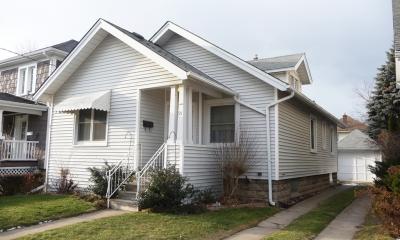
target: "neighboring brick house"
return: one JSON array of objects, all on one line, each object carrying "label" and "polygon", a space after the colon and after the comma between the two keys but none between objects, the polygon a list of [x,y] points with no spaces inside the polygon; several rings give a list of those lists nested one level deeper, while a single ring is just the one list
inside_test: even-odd
[{"label": "neighboring brick house", "polygon": [[30,100],[35,91],[46,81],[49,76],[76,45],[78,42],[74,40],[70,40],[65,42],[10,58],[0,60],[0,139],[1,143],[0,148],[0,174],[7,174],[24,173],[38,167],[42,167],[45,153],[47,121],[47,107]]},{"label": "neighboring brick house", "polygon": [[358,120],[351,117],[345,113],[340,120],[346,127],[344,128],[338,126],[337,130],[338,132],[338,141],[342,140],[342,139],[350,134],[353,130],[357,129],[365,133],[366,132],[368,127],[367,124],[364,123]]}]

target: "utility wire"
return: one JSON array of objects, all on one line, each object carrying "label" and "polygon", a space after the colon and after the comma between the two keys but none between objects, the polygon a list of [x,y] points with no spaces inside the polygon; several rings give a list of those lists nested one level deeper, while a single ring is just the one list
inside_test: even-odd
[{"label": "utility wire", "polygon": [[[16,55],[27,59],[35,61],[40,61],[38,60],[33,58],[25,55],[25,54],[18,53],[14,51],[4,48],[0,47],[0,50],[2,50]],[[56,67],[57,67],[57,66],[53,64],[50,62],[49,61],[49,65]]]}]

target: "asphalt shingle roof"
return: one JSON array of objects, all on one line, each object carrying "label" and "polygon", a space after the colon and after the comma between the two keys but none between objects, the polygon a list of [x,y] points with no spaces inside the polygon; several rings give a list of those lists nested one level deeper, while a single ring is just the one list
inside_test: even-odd
[{"label": "asphalt shingle roof", "polygon": [[228,87],[227,87],[214,79],[203,72],[194,67],[176,56],[164,49],[150,41],[146,40],[144,37],[137,33],[129,31],[114,24],[103,19],[105,21],[121,31],[127,35],[148,48],[159,55],[175,65],[185,71],[194,73],[205,78],[209,80],[225,87],[226,88],[232,90]]},{"label": "asphalt shingle roof", "polygon": [[51,46],[52,47],[69,53],[70,52],[75,48],[78,43],[78,41],[71,39],[73,40],[71,40],[61,43]]},{"label": "asphalt shingle roof", "polygon": [[0,100],[4,101],[8,101],[21,103],[30,104],[37,104],[36,102],[20,97],[13,95],[8,93],[0,92]]},{"label": "asphalt shingle roof", "polygon": [[295,67],[298,62],[303,55],[304,54],[300,53],[298,54],[294,54],[290,55],[280,56],[269,58],[256,59],[248,61],[247,62],[260,69],[263,71],[267,71],[279,69],[283,69],[288,68]]},{"label": "asphalt shingle roof", "polygon": [[379,148],[375,142],[375,141],[370,138],[369,136],[357,129],[355,129],[348,135],[340,141],[339,141],[338,145],[338,149],[341,150],[379,150]]}]

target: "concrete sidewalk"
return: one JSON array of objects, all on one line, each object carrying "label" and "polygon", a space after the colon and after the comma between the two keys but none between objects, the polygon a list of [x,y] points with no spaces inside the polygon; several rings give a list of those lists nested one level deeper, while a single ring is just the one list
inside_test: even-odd
[{"label": "concrete sidewalk", "polygon": [[355,234],[359,230],[358,226],[362,225],[367,214],[371,206],[371,201],[368,196],[364,196],[354,200],[352,204],[351,204],[342,211],[317,237],[316,240],[351,240]]},{"label": "concrete sidewalk", "polygon": [[74,217],[66,218],[46,223],[39,225],[34,225],[6,232],[0,233],[0,240],[5,240],[14,239],[31,234],[39,233],[45,231],[62,227],[74,224],[93,220],[108,217],[120,215],[124,214],[129,212],[118,210],[103,210],[90,213],[84,214]]},{"label": "concrete sidewalk", "polygon": [[322,192],[291,207],[278,213],[271,217],[265,220],[260,223],[255,227],[241,231],[225,239],[228,240],[258,240],[263,238],[287,226],[294,220],[308,212],[314,208],[322,201],[326,199],[339,192],[349,188],[349,186],[337,186],[339,187],[329,189]]}]

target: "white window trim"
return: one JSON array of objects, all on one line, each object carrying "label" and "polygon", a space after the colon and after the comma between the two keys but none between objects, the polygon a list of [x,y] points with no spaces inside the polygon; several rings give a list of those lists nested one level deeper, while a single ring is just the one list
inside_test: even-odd
[{"label": "white window trim", "polygon": [[[310,127],[309,132],[310,148],[310,152],[315,153],[317,153],[318,145],[318,130],[317,132],[318,126],[318,122],[316,117],[312,115],[310,115],[309,125]],[[314,126],[313,124],[314,130],[314,137],[313,135],[312,137],[311,125],[311,121],[314,121]],[[311,139],[313,136],[314,140],[314,148],[312,148]]]},{"label": "white window trim", "polygon": [[205,112],[204,120],[205,118],[203,136],[206,144],[214,146],[219,144],[221,143],[211,143],[210,140],[210,135],[211,127],[210,129],[211,119],[211,107],[220,106],[225,106],[230,105],[234,106],[234,113],[235,111],[234,118],[235,139],[234,142],[237,141],[238,137],[235,137],[239,134],[235,131],[237,131],[239,124],[239,120],[237,116],[238,107],[234,100],[235,99],[218,99],[208,100],[204,101]]},{"label": "white window trim", "polygon": [[[17,75],[18,75],[17,79],[16,94],[18,96],[25,96],[34,93],[36,90],[37,72],[37,63],[33,63],[29,64],[18,67],[18,71]],[[24,92],[20,94],[20,92],[19,94],[21,86],[20,84],[21,80],[20,79],[21,76],[20,75],[21,69],[25,69],[25,79],[28,75],[28,70],[30,67],[34,67],[33,79],[32,80],[31,92],[28,92],[27,89],[27,80],[26,82],[24,78]]]},{"label": "white window trim", "polygon": [[[79,111],[76,111],[74,115],[74,126],[73,133],[74,131],[73,138],[73,145],[76,147],[95,146],[108,146],[108,136],[109,116],[109,112],[107,112],[106,119],[106,129],[105,140],[101,141],[95,141],[91,140],[87,141],[78,141],[78,132],[79,126],[78,128],[79,122]],[[94,110],[96,109],[91,109],[92,113],[91,114],[91,120],[90,139],[92,139],[93,131],[93,126]]]}]

